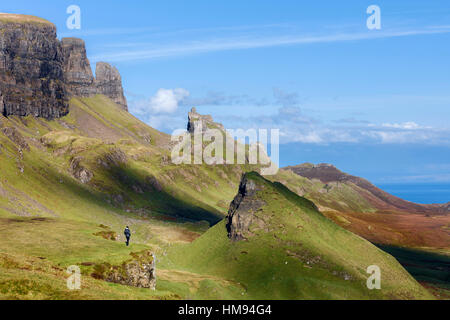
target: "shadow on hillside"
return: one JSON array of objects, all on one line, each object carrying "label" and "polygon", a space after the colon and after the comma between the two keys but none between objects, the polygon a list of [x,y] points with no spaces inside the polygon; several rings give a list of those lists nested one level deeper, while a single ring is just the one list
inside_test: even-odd
[{"label": "shadow on hillside", "polygon": [[377,247],[395,257],[399,262],[417,281],[430,283],[448,290],[450,289],[450,257],[448,256],[438,254],[415,249],[412,249],[385,245],[375,244]]},{"label": "shadow on hillside", "polygon": [[[131,205],[135,209],[144,209],[167,217],[167,220],[182,222],[192,222],[207,221],[210,225],[214,225],[223,219],[219,212],[213,208],[204,207],[173,196],[164,190],[158,191],[149,187],[143,175],[136,171],[125,167],[115,167],[107,171],[110,177],[116,184],[113,189],[119,189],[123,199],[123,204],[114,204],[107,201],[113,195],[109,193],[99,191],[90,185],[84,185],[73,178],[64,180],[60,186],[69,192],[93,204],[103,207],[109,207],[110,210],[119,212]],[[46,168],[45,178],[56,184],[63,177],[54,168]],[[139,186],[142,190],[142,194],[133,190],[133,186]]]},{"label": "shadow on hillside", "polygon": [[[208,221],[210,225],[214,225],[223,219],[220,213],[216,209],[209,206],[194,199],[190,198],[186,195],[186,199],[182,199],[183,195],[174,196],[162,188],[158,191],[154,186],[149,183],[148,179],[154,177],[145,172],[130,168],[125,165],[111,167],[109,170],[105,170],[116,183],[119,188],[124,191],[132,202],[142,207],[149,207],[153,211],[179,219],[185,219],[193,221]],[[136,192],[136,188],[139,189],[140,192]]]}]

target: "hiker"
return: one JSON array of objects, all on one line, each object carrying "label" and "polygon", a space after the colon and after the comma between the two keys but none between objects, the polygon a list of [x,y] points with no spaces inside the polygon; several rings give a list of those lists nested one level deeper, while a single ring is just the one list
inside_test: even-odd
[{"label": "hiker", "polygon": [[131,232],[128,226],[127,225],[124,231],[124,234],[126,238],[126,245],[129,246],[130,236],[131,238]]}]

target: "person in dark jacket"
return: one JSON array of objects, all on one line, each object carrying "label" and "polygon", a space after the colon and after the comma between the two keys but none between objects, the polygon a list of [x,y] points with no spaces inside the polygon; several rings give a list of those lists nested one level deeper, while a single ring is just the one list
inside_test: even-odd
[{"label": "person in dark jacket", "polygon": [[128,226],[127,226],[124,231],[124,234],[126,238],[126,245],[129,246],[130,236],[131,238],[131,232]]}]

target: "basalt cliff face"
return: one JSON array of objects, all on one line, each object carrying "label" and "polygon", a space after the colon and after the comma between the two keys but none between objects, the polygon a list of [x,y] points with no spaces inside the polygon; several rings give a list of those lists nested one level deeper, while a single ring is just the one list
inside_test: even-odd
[{"label": "basalt cliff face", "polygon": [[61,42],[64,56],[64,74],[67,91],[71,96],[86,97],[98,94],[102,94],[108,97],[124,109],[128,111],[127,102],[123,90],[121,77],[119,72],[116,68],[105,62],[98,62],[96,65],[96,75],[95,79],[86,52],[85,43],[82,39],[74,38],[63,38]]},{"label": "basalt cliff face", "polygon": [[51,23],[45,20],[30,16],[10,14],[0,14],[0,114],[7,116],[26,116],[30,115],[50,119],[62,117],[68,113],[68,100],[72,97],[86,97],[98,94],[103,94],[121,106],[124,110],[128,110],[126,100],[124,96],[120,74],[116,68],[104,62],[98,62],[96,70],[96,79],[92,73],[91,66],[86,54],[85,44],[83,40],[74,38],[57,39],[56,27]]},{"label": "basalt cliff face", "polygon": [[245,175],[243,175],[240,184],[238,193],[231,204],[226,220],[227,220],[226,226],[228,233],[228,237],[233,241],[247,240],[252,234],[250,230],[250,227],[255,224],[260,226],[264,224],[264,221],[259,218],[255,215],[256,211],[262,207],[266,203],[257,197],[257,192],[265,187],[259,185]]},{"label": "basalt cliff face", "polygon": [[56,29],[53,24],[39,20],[31,21],[18,18],[14,15],[0,15],[0,112],[5,116],[14,115],[23,116],[32,115],[49,119],[63,116],[68,113],[67,97],[65,88],[63,70],[63,58],[60,43],[56,37]]},{"label": "basalt cliff face", "polygon": [[85,47],[85,43],[83,40],[75,38],[63,38],[61,42],[62,46],[62,50],[64,57],[64,77],[67,91],[70,95],[84,97],[96,94],[94,83],[94,78],[89,60],[88,60]]},{"label": "basalt cliff face", "polygon": [[107,63],[103,62],[99,62],[96,66],[96,75],[95,86],[97,94],[102,94],[108,97],[123,108],[124,110],[128,110],[126,98],[125,98],[122,86],[122,81],[121,76],[118,70],[114,67]]}]

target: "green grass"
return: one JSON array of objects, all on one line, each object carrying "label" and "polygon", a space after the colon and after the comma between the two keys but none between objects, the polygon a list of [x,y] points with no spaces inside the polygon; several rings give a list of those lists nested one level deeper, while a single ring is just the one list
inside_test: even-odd
[{"label": "green grass", "polygon": [[[0,231],[6,236],[0,237],[0,269],[1,273],[0,284],[0,298],[5,299],[163,299],[167,297],[178,298],[175,294],[159,288],[156,292],[142,289],[111,284],[93,279],[90,275],[93,270],[89,265],[93,263],[102,263],[119,264],[131,258],[130,254],[150,249],[147,245],[133,243],[128,247],[121,241],[112,241],[94,235],[105,228],[87,223],[68,220],[37,218],[0,218]],[[72,265],[80,266],[82,270],[82,291],[71,291],[66,288],[66,275],[65,270]]]},{"label": "green grass", "polygon": [[[196,273],[220,277],[241,286],[241,293],[233,298],[256,299],[434,299],[431,295],[416,282],[401,266],[397,261],[365,240],[339,227],[319,213],[311,202],[298,196],[280,184],[273,184],[256,174],[246,175],[264,188],[257,196],[267,204],[255,214],[266,221],[266,230],[253,229],[254,236],[247,241],[232,242],[228,239],[224,221],[215,226],[191,244],[181,245],[172,248],[163,263],[164,268],[176,270],[181,269]],[[378,265],[382,271],[382,289],[371,291],[366,288],[366,268],[371,265]]]},{"label": "green grass", "polygon": [[273,181],[277,181],[281,182],[297,193],[311,200],[324,212],[333,212],[337,211],[344,212],[362,212],[367,213],[376,212],[376,210],[363,195],[366,192],[352,183],[335,183],[327,185],[319,181],[307,179],[296,174],[289,170],[280,170],[278,174],[267,178]]},{"label": "green grass", "polygon": [[[65,273],[52,274],[52,267],[63,269],[71,264],[119,263],[128,260],[130,251],[153,250],[158,256],[164,255],[170,246],[191,241],[223,218],[234,195],[243,169],[233,166],[177,166],[161,161],[170,155],[167,136],[147,126],[103,96],[96,97],[71,100],[70,113],[61,119],[50,121],[32,117],[1,117],[1,126],[15,128],[27,141],[31,150],[21,152],[15,143],[0,133],[0,226],[9,236],[0,240],[0,253],[19,261],[28,261],[32,264],[42,262],[38,257],[44,258],[48,268],[42,271],[9,268],[0,274],[0,282],[5,280],[2,298],[76,298],[82,296],[71,293],[60,295],[60,288],[64,289]],[[92,266],[82,266],[83,272],[87,272],[87,281],[93,285],[84,291],[84,298],[117,298],[121,299],[203,297],[206,293],[196,294],[197,290],[204,290],[211,279],[189,274],[173,278],[169,273],[158,279],[159,296],[143,295],[143,290],[105,284],[89,277]],[[69,165],[74,157],[81,157],[80,165],[94,173],[93,179],[85,185],[72,176]],[[126,154],[126,162],[104,166],[98,163],[119,148]],[[124,247],[122,231],[125,225],[129,225],[133,232],[131,248]],[[219,282],[216,297],[229,297],[227,285]],[[118,235],[119,241],[104,239],[105,233]],[[154,178],[160,183],[160,189],[148,183],[148,178]],[[123,202],[113,200],[120,194]],[[46,287],[38,286],[40,278]],[[107,291],[103,294],[100,289],[106,287]],[[26,278],[33,282],[22,282]],[[39,289],[27,290],[34,286]],[[127,293],[122,295],[120,289]],[[107,226],[107,230],[99,225]]]},{"label": "green grass", "polygon": [[36,24],[40,24],[49,25],[53,26],[53,24],[45,19],[34,16],[28,15],[24,15],[5,13],[0,13],[0,22],[9,23],[17,23]]}]

